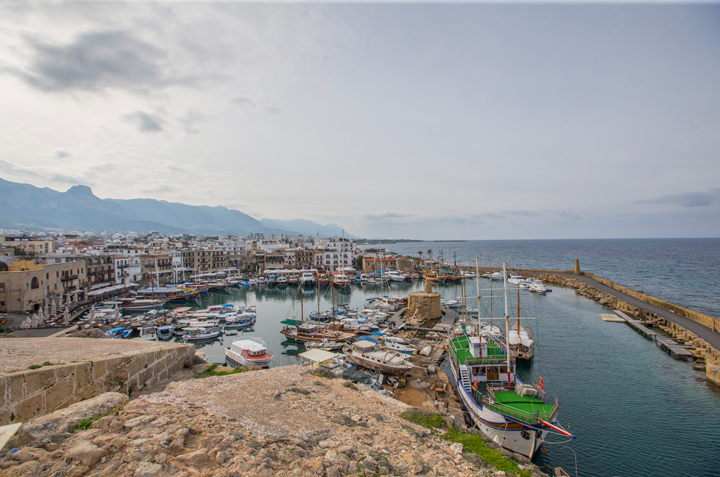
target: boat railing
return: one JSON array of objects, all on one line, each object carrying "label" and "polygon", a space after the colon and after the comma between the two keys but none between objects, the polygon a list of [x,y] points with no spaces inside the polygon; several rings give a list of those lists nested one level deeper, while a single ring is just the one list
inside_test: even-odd
[{"label": "boat railing", "polygon": [[543,403],[547,404],[549,400],[554,406],[549,410],[540,410],[533,412],[522,411],[509,405],[501,403],[495,400],[494,391],[510,391],[515,392],[515,383],[511,383],[509,387],[506,385],[501,386],[487,387],[487,394],[483,396],[483,405],[487,406],[509,416],[528,422],[536,421],[540,420],[549,421],[556,415],[559,407],[559,402],[557,396],[545,396],[545,392],[534,385],[531,386],[542,394]]}]

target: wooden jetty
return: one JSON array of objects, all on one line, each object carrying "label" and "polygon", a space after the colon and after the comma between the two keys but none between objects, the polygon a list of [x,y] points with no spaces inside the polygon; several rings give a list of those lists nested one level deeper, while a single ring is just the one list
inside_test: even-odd
[{"label": "wooden jetty", "polygon": [[622,318],[632,327],[644,335],[651,340],[655,340],[658,333],[647,328],[643,325],[641,321],[633,319],[621,311],[617,310],[614,310],[616,314]]},{"label": "wooden jetty", "polygon": [[667,338],[662,339],[658,338],[656,341],[656,343],[660,348],[669,352],[674,356],[680,358],[687,358],[691,359],[695,357],[687,348],[694,348],[694,346],[682,345],[671,339]]}]

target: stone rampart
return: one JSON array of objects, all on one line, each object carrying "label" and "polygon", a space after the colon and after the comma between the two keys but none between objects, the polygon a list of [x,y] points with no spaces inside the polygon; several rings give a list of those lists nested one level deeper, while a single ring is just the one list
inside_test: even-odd
[{"label": "stone rampart", "polygon": [[[0,344],[0,357],[15,355],[22,348],[14,349],[19,345],[25,345],[23,349],[42,346],[45,353],[34,363],[28,366],[30,357],[25,358],[25,369],[7,372],[7,366],[0,375],[0,426],[16,422],[26,422],[34,417],[52,412],[82,400],[91,398],[108,391],[120,392],[130,396],[145,386],[166,378],[193,362],[195,350],[193,345],[174,343],[166,343],[74,338],[34,339],[3,340]],[[54,354],[54,361],[77,361],[72,363],[52,364],[48,361],[40,361],[49,354]],[[87,355],[97,349],[97,356]],[[78,348],[84,347],[87,352],[83,354]],[[66,354],[62,351],[70,347]]]}]

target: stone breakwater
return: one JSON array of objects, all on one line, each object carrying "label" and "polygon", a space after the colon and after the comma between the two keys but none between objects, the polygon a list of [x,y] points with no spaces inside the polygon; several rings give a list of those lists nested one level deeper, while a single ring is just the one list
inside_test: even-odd
[{"label": "stone breakwater", "polygon": [[66,417],[50,415],[31,423],[21,438],[34,440],[16,452],[3,451],[0,455],[0,475],[11,477],[36,475],[61,476],[231,476],[276,477],[409,475],[451,476],[505,475],[485,465],[475,455],[464,452],[461,444],[447,442],[425,428],[405,420],[399,415],[411,407],[373,391],[363,390],[343,380],[318,377],[298,365],[273,369],[171,383],[163,392],[142,396],[128,403],[120,410],[95,419],[88,429],[68,434],[66,421],[109,408],[117,410],[118,395],[110,392],[95,399],[93,411],[82,411],[78,402],[73,409],[64,410]]},{"label": "stone breakwater", "polygon": [[123,340],[72,338],[25,338],[0,340],[0,425],[16,422],[26,422],[34,417],[46,414],[108,391],[118,391],[131,396],[146,386],[168,378],[184,367],[192,364],[195,350],[193,345],[174,343],[149,342],[141,340]]},{"label": "stone breakwater", "polygon": [[[693,345],[695,349],[691,350],[696,359],[705,361],[707,365],[707,378],[713,382],[720,383],[720,350],[715,349],[704,340],[686,329],[661,317],[654,316],[646,311],[623,300],[601,291],[576,278],[552,274],[542,274],[538,276],[545,282],[575,289],[576,294],[592,299],[603,305],[636,317],[641,320],[648,320],[668,335],[680,342]],[[614,288],[633,296],[640,295],[650,303],[656,305],[692,319],[703,324],[703,320],[693,318],[688,312],[697,313],[676,305],[670,306],[661,306],[668,303],[663,301],[620,286],[598,277],[591,276],[606,285],[612,284]]]}]

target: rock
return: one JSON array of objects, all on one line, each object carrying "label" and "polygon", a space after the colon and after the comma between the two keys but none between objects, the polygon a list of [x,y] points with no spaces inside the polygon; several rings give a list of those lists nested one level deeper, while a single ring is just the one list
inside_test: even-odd
[{"label": "rock", "polygon": [[66,453],[65,457],[77,460],[88,466],[92,466],[98,462],[105,455],[105,451],[86,440],[82,440]]},{"label": "rock", "polygon": [[18,445],[22,446],[38,439],[49,438],[55,435],[63,435],[72,428],[76,426],[85,419],[104,414],[116,407],[126,404],[129,396],[119,393],[103,393],[91,399],[73,404],[66,408],[32,420],[21,427],[18,433]]},{"label": "rock", "polygon": [[134,477],[153,477],[159,474],[163,469],[162,465],[154,463],[144,462],[140,462],[134,473]]},{"label": "rock", "polygon": [[459,443],[455,443],[450,446],[451,451],[456,454],[462,454],[463,450],[463,444]]},{"label": "rock", "polygon": [[84,465],[83,466],[79,466],[72,468],[68,474],[68,477],[80,477],[85,475],[90,469],[88,466]]},{"label": "rock", "polygon": [[11,467],[2,474],[4,476],[10,477],[33,476],[40,475],[41,463],[34,461],[29,461],[18,466]]},{"label": "rock", "polygon": [[177,456],[174,460],[178,461],[186,465],[191,466],[196,466],[201,465],[208,461],[209,457],[206,451],[201,449],[196,451],[184,454]]}]

